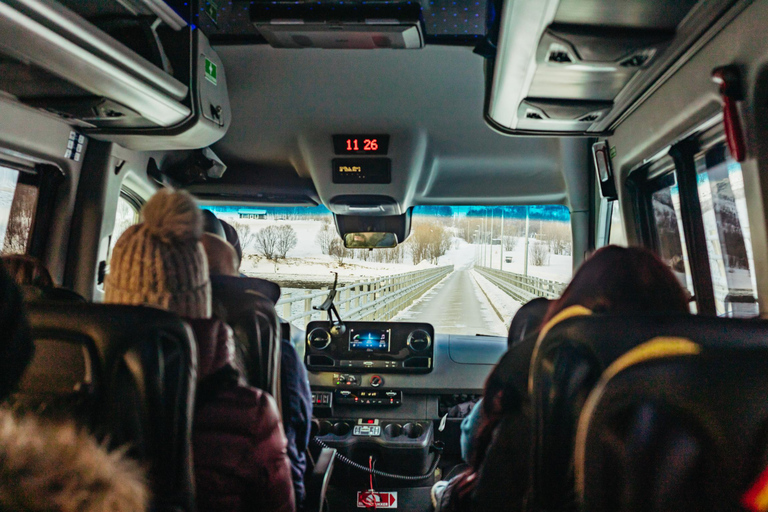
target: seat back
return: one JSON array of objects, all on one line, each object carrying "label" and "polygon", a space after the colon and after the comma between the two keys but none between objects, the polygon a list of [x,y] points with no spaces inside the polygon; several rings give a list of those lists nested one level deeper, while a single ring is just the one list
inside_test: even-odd
[{"label": "seat back", "polygon": [[583,509],[592,512],[648,511],[683,511],[763,510],[768,484],[768,457],[768,348],[712,348],[683,340],[657,339],[632,351],[611,366],[590,396],[579,423],[576,453],[577,492]]},{"label": "seat back", "polygon": [[191,457],[191,427],[196,379],[196,351],[193,332],[178,316],[156,308],[97,304],[32,303],[28,305],[28,313],[36,348],[36,353],[14,398],[18,407],[35,410],[45,415],[71,417],[91,430],[98,438],[108,440],[110,447],[127,446],[129,455],[148,466],[155,509],[163,511],[194,511],[194,490]]},{"label": "seat back", "polygon": [[554,326],[538,343],[532,358],[529,383],[529,389],[532,406],[532,430],[531,481],[534,510],[575,510],[577,502],[574,491],[573,454],[577,423],[587,397],[597,383],[604,370],[619,357],[642,343],[660,336],[687,337],[707,347],[728,346],[760,347],[768,344],[768,323],[751,320],[726,319],[684,315],[646,315],[593,315],[570,318]]},{"label": "seat back", "polygon": [[280,350],[281,328],[274,304],[280,295],[280,287],[276,284],[262,279],[226,276],[211,276],[211,282],[215,309],[233,329],[238,346],[238,357],[250,385],[269,392],[280,405]]}]

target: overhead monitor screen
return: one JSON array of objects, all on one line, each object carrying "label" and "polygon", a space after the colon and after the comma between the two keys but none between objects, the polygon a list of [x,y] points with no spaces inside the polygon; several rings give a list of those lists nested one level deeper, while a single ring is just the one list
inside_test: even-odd
[{"label": "overhead monitor screen", "polygon": [[390,344],[390,330],[371,329],[357,331],[359,330],[350,329],[350,342],[349,347],[350,351],[365,351],[388,352]]}]

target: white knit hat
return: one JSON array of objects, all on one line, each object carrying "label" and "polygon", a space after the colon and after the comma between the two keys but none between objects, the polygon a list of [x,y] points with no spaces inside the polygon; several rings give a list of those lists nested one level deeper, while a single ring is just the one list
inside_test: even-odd
[{"label": "white knit hat", "polygon": [[145,304],[158,306],[188,318],[211,318],[211,291],[207,259],[200,241],[203,231],[202,215],[190,194],[184,191],[161,189],[147,202],[142,211],[143,223],[129,227],[122,235],[114,247],[111,259],[110,270],[105,282],[105,302],[133,305]]}]

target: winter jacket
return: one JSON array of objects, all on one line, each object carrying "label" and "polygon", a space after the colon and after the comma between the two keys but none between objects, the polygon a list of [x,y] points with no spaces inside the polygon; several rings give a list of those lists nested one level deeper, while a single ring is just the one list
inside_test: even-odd
[{"label": "winter jacket", "polygon": [[233,365],[234,345],[231,329],[219,320],[190,320],[198,345],[198,385],[192,437],[193,441],[195,475],[197,490],[197,508],[199,512],[236,512],[240,511],[289,512],[296,510],[289,462],[286,452],[287,443],[274,399],[263,391],[244,385]]},{"label": "winter jacket", "polygon": [[304,484],[304,476],[306,469],[306,451],[309,443],[312,412],[311,395],[307,371],[294,346],[286,338],[281,341],[281,396],[284,428],[288,443],[288,454],[290,462],[297,507],[303,502],[305,493]]}]

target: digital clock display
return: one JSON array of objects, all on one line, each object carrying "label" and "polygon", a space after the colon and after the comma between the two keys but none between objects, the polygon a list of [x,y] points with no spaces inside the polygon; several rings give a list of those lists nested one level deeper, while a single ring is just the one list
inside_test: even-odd
[{"label": "digital clock display", "polygon": [[340,155],[362,155],[366,154],[373,155],[386,155],[388,151],[389,135],[383,134],[352,135],[348,134],[341,134],[337,135],[333,135],[333,142],[335,154]]}]

